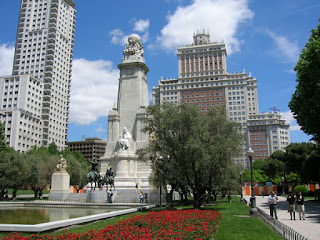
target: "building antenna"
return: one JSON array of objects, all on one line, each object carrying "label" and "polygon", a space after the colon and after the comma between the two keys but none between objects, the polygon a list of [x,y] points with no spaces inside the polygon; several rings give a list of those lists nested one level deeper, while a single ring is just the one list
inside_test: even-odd
[{"label": "building antenna", "polygon": [[269,109],[271,110],[275,113],[277,113],[277,111],[280,112],[280,110],[275,107]]}]

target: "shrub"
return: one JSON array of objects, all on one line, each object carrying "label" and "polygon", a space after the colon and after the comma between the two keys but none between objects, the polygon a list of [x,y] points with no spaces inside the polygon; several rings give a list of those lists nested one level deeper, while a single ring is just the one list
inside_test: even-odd
[{"label": "shrub", "polygon": [[315,199],[316,200],[320,201],[320,189],[318,189],[316,190],[314,195]]},{"label": "shrub", "polygon": [[298,194],[300,192],[303,194],[301,195],[305,195],[309,192],[308,191],[307,187],[306,187],[302,185],[299,185],[295,186],[293,193],[294,192],[296,194]]}]

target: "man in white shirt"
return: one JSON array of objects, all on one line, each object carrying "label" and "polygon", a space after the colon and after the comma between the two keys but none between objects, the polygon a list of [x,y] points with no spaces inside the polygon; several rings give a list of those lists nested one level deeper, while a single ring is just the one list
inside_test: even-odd
[{"label": "man in white shirt", "polygon": [[273,192],[269,195],[268,200],[270,209],[270,213],[271,217],[275,216],[275,219],[278,219],[277,214],[277,202],[278,198],[274,191],[271,191]]}]

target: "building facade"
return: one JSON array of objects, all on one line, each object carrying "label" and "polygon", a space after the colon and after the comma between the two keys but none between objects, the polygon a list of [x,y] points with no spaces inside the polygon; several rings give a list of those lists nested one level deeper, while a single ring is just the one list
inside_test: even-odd
[{"label": "building facade", "polygon": [[[67,136],[72,64],[75,26],[75,5],[72,0],[22,0],[21,4],[18,27],[15,50],[12,76],[4,77],[0,77],[0,89],[1,93],[0,98],[0,110],[3,114],[2,119],[7,125],[10,121],[11,126],[6,125],[6,140],[9,146],[14,147],[16,151],[24,152],[36,145],[48,146],[53,141],[61,151],[66,145]],[[31,127],[35,127],[33,122],[37,122],[37,128],[40,132],[35,133]]]},{"label": "building facade", "polygon": [[290,145],[290,135],[289,126],[279,113],[265,112],[265,113],[254,115],[249,116],[247,123],[248,129],[248,134],[250,141],[251,148],[254,150],[253,159],[264,159],[271,155],[274,152],[280,150],[285,151],[286,146]]},{"label": "building facade", "polygon": [[184,46],[178,48],[178,78],[170,79],[163,79],[162,77],[157,86],[152,88],[152,100],[153,104],[160,104],[164,102],[183,103],[189,103],[198,106],[201,112],[206,112],[213,107],[225,107],[227,116],[230,121],[234,121],[240,123],[242,127],[243,141],[243,152],[239,155],[233,157],[235,161],[247,167],[248,157],[246,152],[250,144],[250,138],[248,138],[248,131],[247,122],[250,116],[254,116],[259,114],[259,110],[257,88],[257,80],[243,70],[242,72],[229,73],[227,70],[227,53],[225,44],[222,42],[211,42],[209,33],[197,32],[193,37],[193,44]]},{"label": "building facade", "polygon": [[98,160],[104,155],[106,146],[107,145],[107,141],[103,141],[102,139],[95,137],[92,137],[88,138],[83,138],[82,141],[79,141],[67,142],[67,145],[71,152],[81,152],[86,159],[90,161],[94,160],[94,159]]}]

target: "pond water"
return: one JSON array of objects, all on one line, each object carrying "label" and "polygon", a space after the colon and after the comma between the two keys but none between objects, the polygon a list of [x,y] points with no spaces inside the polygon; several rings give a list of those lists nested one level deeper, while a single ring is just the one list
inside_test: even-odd
[{"label": "pond water", "polygon": [[20,206],[22,207],[15,206],[13,207],[7,206],[5,207],[0,207],[0,224],[36,224],[56,221],[60,220],[64,220],[74,218],[111,212],[112,211],[116,211],[129,208],[127,207],[108,208],[102,207],[91,208],[79,207],[60,207],[54,206],[46,207],[40,206],[34,207],[30,207]]}]

